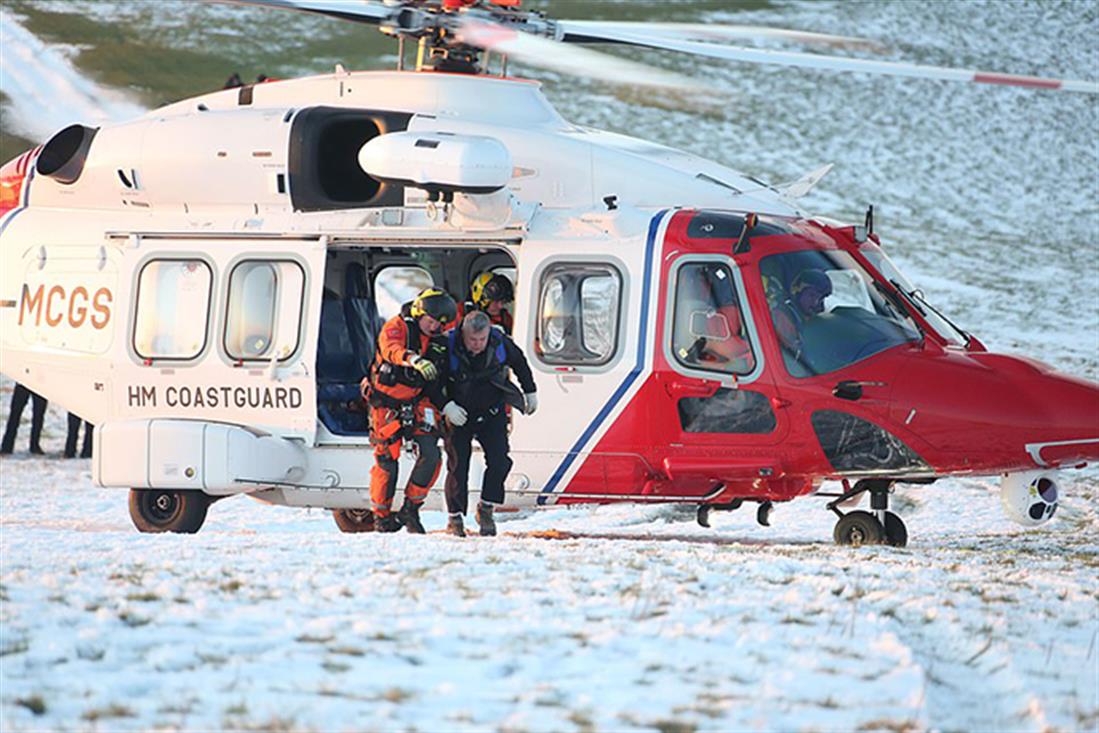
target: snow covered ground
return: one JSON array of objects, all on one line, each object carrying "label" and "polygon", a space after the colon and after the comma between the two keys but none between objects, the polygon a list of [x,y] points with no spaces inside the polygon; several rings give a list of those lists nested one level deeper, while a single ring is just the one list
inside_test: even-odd
[{"label": "snow covered ground", "polygon": [[233,729],[481,731],[698,730],[1094,730],[1099,722],[1099,589],[1099,522],[1095,473],[1078,474],[1070,502],[1047,528],[1025,531],[1004,520],[990,482],[960,479],[904,492],[896,502],[914,538],[907,549],[834,547],[831,542],[832,517],[812,498],[777,508],[772,529],[756,526],[751,510],[713,516],[714,530],[700,529],[689,511],[665,507],[554,509],[502,517],[500,537],[459,540],[443,534],[444,514],[425,512],[429,535],[341,535],[326,512],[269,507],[240,496],[216,504],[198,536],[139,535],[127,517],[125,492],[93,488],[88,460],[59,460],[64,416],[58,411],[47,424],[44,459],[18,452],[0,462],[0,730],[188,730]]},{"label": "snow covered ground", "polygon": [[[217,503],[198,536],[141,536],[131,527],[124,493],[93,488],[88,461],[60,461],[65,413],[56,411],[46,425],[47,458],[0,458],[0,731],[55,730],[244,729],[478,731],[696,730],[1089,731],[1099,730],[1099,472],[1068,473],[1069,499],[1050,526],[1027,532],[1003,519],[992,480],[949,480],[897,496],[912,538],[909,548],[838,549],[831,544],[832,517],[812,497],[777,509],[770,530],[756,526],[751,511],[715,515],[711,531],[696,526],[690,513],[664,507],[557,509],[504,517],[498,539],[340,534],[326,512],[267,507],[243,497]],[[730,102],[728,115],[701,117],[638,105],[585,82],[550,83],[546,92],[568,118],[700,152],[772,180],[789,180],[826,161],[840,164],[808,203],[816,211],[853,220],[873,201],[893,257],[934,302],[993,348],[1030,354],[1084,377],[1099,379],[1099,182],[1096,178],[1098,108],[1092,98],[787,72],[649,55],[648,59],[710,79]],[[1097,16],[1087,3],[1039,3],[768,3],[749,13],[704,2],[674,4],[675,19],[762,23],[873,37],[888,43],[899,60],[1095,78]],[[65,123],[135,114],[127,98],[91,85],[62,52],[27,35],[12,16],[0,13],[1,90],[10,98],[2,125],[41,139]],[[262,35],[293,70],[315,72],[332,64],[297,47],[321,25],[289,34],[240,9],[192,3],[38,3],[139,26],[149,43],[178,27],[198,49],[211,44],[208,26],[192,16],[215,12],[231,57],[249,58]],[[3,380],[0,419],[6,419],[10,382]],[[428,528],[441,530],[443,515],[427,512]]]}]

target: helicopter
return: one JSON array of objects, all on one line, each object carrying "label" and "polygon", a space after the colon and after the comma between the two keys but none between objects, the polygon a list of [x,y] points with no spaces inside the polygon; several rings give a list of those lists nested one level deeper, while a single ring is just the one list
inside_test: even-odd
[{"label": "helicopter", "polygon": [[[757,27],[552,20],[511,0],[460,0],[346,3],[305,0],[243,0],[237,3],[309,12],[377,26],[400,44],[397,70],[330,74],[244,85],[169,104],[134,120],[95,128],[74,124],[0,168],[0,330],[5,374],[96,424],[92,478],[101,486],[128,489],[131,520],[143,532],[197,532],[214,500],[242,493],[269,504],[329,509],[345,533],[369,529],[369,428],[359,392],[382,322],[423,287],[441,287],[460,297],[483,271],[503,274],[515,282],[514,338],[529,356],[542,397],[538,414],[512,422],[508,503],[515,507],[630,502],[692,505],[704,527],[713,513],[755,504],[757,521],[766,526],[777,503],[818,496],[837,517],[833,538],[838,544],[907,544],[907,527],[889,507],[893,489],[959,475],[1002,475],[1001,499],[1007,516],[1030,527],[1050,521],[1063,493],[1058,472],[1099,459],[1099,386],[1026,358],[995,354],[940,313],[891,261],[874,226],[873,208],[855,224],[813,215],[799,204],[831,166],[779,186],[670,147],[570,124],[552,107],[536,83],[507,75],[508,59],[647,89],[693,105],[706,88],[692,79],[571,44],[606,42],[733,60],[1096,94],[1097,83],[728,46],[742,38],[776,38],[809,45],[874,48],[862,39]],[[405,69],[407,44],[415,45],[415,68]],[[824,480],[840,481],[842,492],[821,492]],[[852,508],[869,495],[870,512]]]}]

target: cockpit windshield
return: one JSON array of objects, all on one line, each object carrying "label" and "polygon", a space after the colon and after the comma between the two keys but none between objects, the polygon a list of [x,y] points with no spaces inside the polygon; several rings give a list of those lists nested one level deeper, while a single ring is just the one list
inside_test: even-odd
[{"label": "cockpit windshield", "polygon": [[910,297],[918,301],[922,314],[930,326],[947,342],[959,345],[965,345],[970,341],[969,336],[926,302],[921,291],[917,290],[897,268],[880,247],[869,241],[861,245],[860,252],[883,276]]},{"label": "cockpit windshield", "polygon": [[787,371],[794,377],[807,377],[835,371],[897,345],[920,341],[921,335],[917,326],[901,307],[890,299],[898,297],[878,285],[852,256],[842,251],[808,250],[767,256],[761,260],[760,269],[773,325],[781,347]]}]

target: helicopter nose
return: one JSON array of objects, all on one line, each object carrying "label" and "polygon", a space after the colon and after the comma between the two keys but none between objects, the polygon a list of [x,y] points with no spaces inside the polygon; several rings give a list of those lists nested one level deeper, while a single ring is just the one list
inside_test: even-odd
[{"label": "helicopter nose", "polygon": [[1055,372],[1046,372],[1037,380],[1029,380],[1025,388],[1034,404],[1041,407],[1041,417],[1025,430],[1029,435],[1026,444],[1027,451],[1038,465],[1068,465],[1088,461],[1099,461],[1099,385],[1068,375]]}]

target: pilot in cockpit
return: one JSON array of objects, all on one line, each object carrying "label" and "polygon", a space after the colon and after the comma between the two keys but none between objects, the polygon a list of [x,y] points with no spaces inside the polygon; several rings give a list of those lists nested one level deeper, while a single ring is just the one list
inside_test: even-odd
[{"label": "pilot in cockpit", "polygon": [[679,360],[688,365],[745,375],[754,368],[754,358],[747,340],[740,308],[729,271],[725,266],[692,264],[682,267],[677,297],[676,349]]},{"label": "pilot in cockpit", "polygon": [[777,304],[772,304],[772,316],[777,334],[784,348],[796,355],[800,354],[802,333],[807,322],[824,311],[824,301],[833,291],[832,281],[824,271],[816,269],[807,269],[800,272],[791,283],[788,297]]}]

